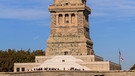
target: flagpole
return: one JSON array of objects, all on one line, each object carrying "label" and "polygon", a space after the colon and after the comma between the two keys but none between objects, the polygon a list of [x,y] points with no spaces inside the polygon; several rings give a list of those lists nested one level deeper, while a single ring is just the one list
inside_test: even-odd
[{"label": "flagpole", "polygon": [[118,54],[119,58],[119,65],[121,65],[120,58],[120,48],[119,50],[119,56]]},{"label": "flagpole", "polygon": [[121,53],[119,49],[119,64],[122,68],[121,61],[124,62],[124,58],[123,58]]},{"label": "flagpole", "polygon": [[119,50],[119,54],[118,52],[119,56],[118,54],[119,58],[119,65],[121,66],[120,69],[120,71],[122,66],[121,65],[120,54],[120,48]]}]

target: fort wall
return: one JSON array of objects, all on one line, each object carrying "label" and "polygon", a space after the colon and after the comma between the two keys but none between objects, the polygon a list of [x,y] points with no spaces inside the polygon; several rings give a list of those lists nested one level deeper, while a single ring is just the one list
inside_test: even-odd
[{"label": "fort wall", "polygon": [[38,71],[34,72],[11,72],[13,73],[9,72],[11,73],[7,72],[6,73],[4,72],[0,73],[0,76],[135,76],[135,71]]}]

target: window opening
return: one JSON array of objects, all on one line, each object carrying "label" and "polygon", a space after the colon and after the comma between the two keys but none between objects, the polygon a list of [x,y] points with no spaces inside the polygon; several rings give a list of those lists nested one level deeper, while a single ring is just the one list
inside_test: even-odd
[{"label": "window opening", "polygon": [[16,71],[19,72],[20,72],[20,68],[16,68]]},{"label": "window opening", "polygon": [[22,72],[26,71],[25,70],[24,66],[22,69]]}]

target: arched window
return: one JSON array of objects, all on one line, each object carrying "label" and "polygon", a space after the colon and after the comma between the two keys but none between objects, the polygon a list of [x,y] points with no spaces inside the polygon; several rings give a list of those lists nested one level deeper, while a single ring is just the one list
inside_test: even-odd
[{"label": "arched window", "polygon": [[69,23],[69,15],[67,14],[65,14],[65,23]]},{"label": "arched window", "polygon": [[62,20],[63,15],[61,14],[59,14],[58,19],[59,24],[62,24],[63,18]]},{"label": "arched window", "polygon": [[75,24],[75,14],[71,14],[71,23],[74,24]]}]

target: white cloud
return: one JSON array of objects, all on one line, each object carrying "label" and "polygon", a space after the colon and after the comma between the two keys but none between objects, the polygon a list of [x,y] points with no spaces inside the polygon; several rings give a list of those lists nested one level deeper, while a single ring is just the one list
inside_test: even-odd
[{"label": "white cloud", "polygon": [[108,16],[108,14],[107,13],[99,12],[95,12],[91,14],[93,15],[91,16]]},{"label": "white cloud", "polygon": [[11,19],[9,18],[16,19],[37,19],[44,18],[49,15],[49,12],[44,10],[28,9],[0,9],[1,13],[0,11],[0,18],[7,18]]},{"label": "white cloud", "polygon": [[[51,4],[53,4],[53,0],[49,1],[51,0],[29,0],[25,1],[19,0],[15,1],[17,0],[1,0],[0,3],[0,18],[23,19],[39,19],[46,18],[47,16],[47,20],[50,14],[47,9],[47,6]],[[115,17],[127,17],[131,16],[129,17],[135,16],[135,1],[131,0],[90,0],[92,1],[87,0],[88,7],[89,6],[90,6],[92,10],[92,16],[102,16],[106,17],[105,16],[113,17],[117,18]]]},{"label": "white cloud", "polygon": [[135,16],[135,1],[133,0],[92,0],[94,1],[90,0],[92,1],[86,1],[88,2],[88,6],[90,6],[92,10],[94,16],[102,16],[117,17],[122,17],[120,18],[126,17],[130,17]]},{"label": "white cloud", "polygon": [[0,14],[0,18],[4,18],[15,19],[24,19],[26,20],[31,19],[29,20],[34,19],[40,19],[47,18],[49,17],[49,13],[47,9],[47,6],[50,4],[46,4],[45,1],[46,0],[29,0],[25,2],[26,1],[18,0],[19,1],[14,0],[10,1],[12,0],[1,0],[0,3],[0,12],[1,10]]},{"label": "white cloud", "polygon": [[32,39],[34,40],[38,40],[39,38],[39,36],[37,36]]}]

